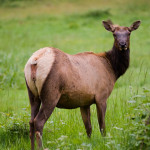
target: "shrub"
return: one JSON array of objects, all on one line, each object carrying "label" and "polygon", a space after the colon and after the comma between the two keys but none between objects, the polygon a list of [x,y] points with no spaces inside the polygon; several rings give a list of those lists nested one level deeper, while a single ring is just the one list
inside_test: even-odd
[{"label": "shrub", "polygon": [[149,121],[150,113],[150,90],[145,88],[144,87],[143,92],[141,95],[136,95],[132,96],[129,102],[129,107],[131,111],[129,118],[131,123],[129,126],[128,124],[129,128],[125,131],[129,133],[128,142],[128,149],[130,150],[137,149],[146,150],[150,149],[150,125],[148,121]]}]

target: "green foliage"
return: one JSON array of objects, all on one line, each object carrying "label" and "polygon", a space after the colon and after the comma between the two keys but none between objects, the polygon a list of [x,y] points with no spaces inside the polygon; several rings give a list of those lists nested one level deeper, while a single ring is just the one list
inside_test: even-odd
[{"label": "green foliage", "polygon": [[21,138],[23,136],[24,138],[28,138],[29,136],[29,126],[26,122],[26,120],[29,120],[31,115],[27,114],[23,116],[19,116],[18,114],[14,114],[4,113],[1,112],[1,116],[5,118],[6,118],[8,119],[4,121],[6,122],[1,122],[0,127],[1,129],[2,127],[2,129],[0,138],[1,144],[4,139],[5,134],[6,135],[10,137],[11,142],[15,142],[15,138],[18,137],[16,138]]},{"label": "green foliage", "polygon": [[128,125],[129,128],[126,129],[126,132],[129,133],[128,148],[129,149],[133,150],[136,149],[142,149],[146,150],[150,149],[150,123],[146,123],[150,115],[150,90],[146,88],[144,88],[143,91],[143,93],[139,95],[133,95],[129,101],[128,100],[129,105],[129,109],[131,110],[130,114],[128,114],[129,119],[131,120]]},{"label": "green foliage", "polygon": [[[8,113],[0,112],[0,118],[2,118],[4,119],[1,119],[0,128],[0,143],[2,143],[0,147],[2,149],[8,147],[10,147],[11,144],[9,143],[14,143],[16,145],[20,143],[21,141],[21,139],[28,141],[29,135],[29,125],[27,121],[28,119],[29,121],[30,117],[28,110],[27,112],[27,108],[24,108],[23,111],[24,111],[22,115],[11,113],[13,112]],[[16,140],[17,139],[19,140]]]}]

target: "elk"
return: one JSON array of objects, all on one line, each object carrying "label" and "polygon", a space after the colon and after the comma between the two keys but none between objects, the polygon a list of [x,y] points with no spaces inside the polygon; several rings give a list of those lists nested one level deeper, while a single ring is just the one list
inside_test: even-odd
[{"label": "elk", "polygon": [[113,33],[114,39],[114,43],[112,49],[109,51],[101,53],[85,52],[74,55],[70,55],[65,53],[58,49],[50,47],[46,47],[39,50],[34,53],[29,59],[26,64],[24,69],[26,84],[30,101],[31,109],[30,132],[31,145],[31,149],[34,150],[34,138],[36,135],[37,146],[38,144],[38,149],[42,149],[42,134],[44,125],[52,113],[55,107],[68,109],[72,109],[80,107],[81,114],[88,137],[90,137],[92,132],[92,128],[90,118],[90,105],[96,104],[98,120],[100,129],[102,135],[105,135],[105,122],[106,102],[113,89],[115,83],[120,76],[124,74],[129,66],[130,40],[130,33],[138,28],[140,24],[140,20],[135,22],[129,27],[126,27],[117,25],[113,25],[112,21],[102,21],[105,29]]}]

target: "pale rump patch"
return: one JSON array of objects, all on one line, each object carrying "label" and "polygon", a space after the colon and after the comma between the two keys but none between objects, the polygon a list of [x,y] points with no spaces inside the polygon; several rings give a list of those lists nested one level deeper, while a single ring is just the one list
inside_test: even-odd
[{"label": "pale rump patch", "polygon": [[[35,96],[40,95],[41,90],[44,82],[51,69],[53,63],[55,59],[55,55],[52,48],[46,47],[39,50],[34,53],[33,54],[29,59],[25,67],[24,71],[26,80],[29,87],[32,92]],[[36,65],[36,70],[31,69],[33,68],[32,65]],[[34,81],[33,78],[33,74],[34,76]]]}]

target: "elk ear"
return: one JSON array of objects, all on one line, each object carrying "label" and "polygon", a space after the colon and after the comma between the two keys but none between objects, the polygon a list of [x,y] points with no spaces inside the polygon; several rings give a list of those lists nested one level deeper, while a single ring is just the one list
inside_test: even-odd
[{"label": "elk ear", "polygon": [[138,29],[139,25],[140,26],[141,21],[137,21],[133,23],[129,28],[129,30],[130,32],[135,30]]},{"label": "elk ear", "polygon": [[106,21],[102,21],[103,24],[106,30],[111,31],[109,32],[114,32],[115,28],[110,20]]}]

